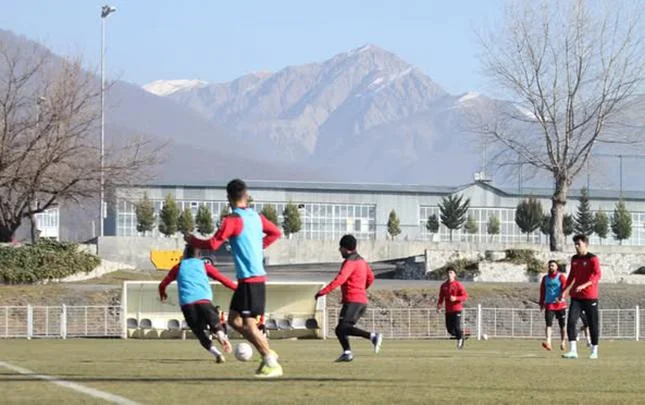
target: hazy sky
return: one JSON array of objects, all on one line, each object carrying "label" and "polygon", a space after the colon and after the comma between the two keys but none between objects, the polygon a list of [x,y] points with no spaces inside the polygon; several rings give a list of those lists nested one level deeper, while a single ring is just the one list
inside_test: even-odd
[{"label": "hazy sky", "polygon": [[[107,41],[106,68],[109,74],[140,84],[159,79],[200,79],[212,82],[226,81],[252,71],[275,71],[287,65],[321,61],[333,55],[371,42],[392,51],[408,62],[419,67],[435,81],[453,94],[472,90],[485,91],[485,83],[480,75],[474,31],[497,17],[502,6],[496,0],[406,0],[398,1],[366,0],[282,1],[242,0],[238,1],[200,0],[171,1],[167,0],[115,0],[109,3],[119,9],[107,19]],[[100,8],[105,3],[92,0],[0,0],[0,27],[42,42],[60,54],[82,54],[89,63],[98,66],[100,50]]]}]

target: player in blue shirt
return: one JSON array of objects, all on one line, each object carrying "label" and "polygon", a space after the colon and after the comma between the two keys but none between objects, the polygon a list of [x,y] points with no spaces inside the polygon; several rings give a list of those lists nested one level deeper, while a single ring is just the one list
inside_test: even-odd
[{"label": "player in blue shirt", "polygon": [[[187,324],[198,339],[201,345],[215,357],[217,363],[223,363],[225,359],[221,352],[213,345],[210,335],[214,335],[223,348],[225,352],[232,352],[231,345],[219,322],[219,317],[212,303],[213,294],[208,277],[213,278],[232,290],[236,290],[236,284],[218,271],[214,266],[206,263],[200,258],[198,249],[186,245],[184,257],[179,264],[175,265],[159,285],[159,294],[161,301],[167,300],[166,288],[171,282],[176,281],[178,290],[179,302]],[[206,328],[210,328],[207,334]]]}]

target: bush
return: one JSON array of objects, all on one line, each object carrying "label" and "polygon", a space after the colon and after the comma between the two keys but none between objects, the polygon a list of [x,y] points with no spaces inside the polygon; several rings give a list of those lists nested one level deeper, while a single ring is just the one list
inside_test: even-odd
[{"label": "bush", "polygon": [[531,250],[525,249],[506,249],[506,261],[508,261],[517,264],[527,264],[527,273],[530,275],[535,275],[546,272],[546,265],[540,262],[535,256],[535,252]]},{"label": "bush", "polygon": [[52,241],[44,239],[37,244],[18,247],[4,246],[0,247],[0,284],[27,284],[45,280],[60,279],[81,272],[89,272],[100,264],[100,258],[94,255],[85,252],[79,251],[77,245],[72,243]]},{"label": "bush", "polygon": [[462,258],[446,263],[444,266],[429,273],[429,278],[432,280],[447,280],[447,268],[451,266],[455,268],[457,274],[457,278],[461,280],[471,280],[480,274],[478,261]]},{"label": "bush", "polygon": [[640,267],[631,274],[641,275],[645,275],[645,266],[641,267]]}]

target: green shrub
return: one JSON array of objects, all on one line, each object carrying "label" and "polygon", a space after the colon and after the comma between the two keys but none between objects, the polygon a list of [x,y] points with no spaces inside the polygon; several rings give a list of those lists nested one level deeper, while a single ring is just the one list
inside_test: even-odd
[{"label": "green shrub", "polygon": [[444,266],[429,273],[429,278],[432,280],[443,280],[447,279],[447,268],[451,266],[455,268],[457,274],[457,278],[463,280],[471,280],[480,274],[478,261],[463,258],[451,261],[445,264]]},{"label": "green shrub", "polygon": [[0,284],[27,284],[45,280],[60,279],[81,272],[88,273],[100,264],[100,259],[96,256],[79,250],[76,244],[64,242],[50,241],[45,239],[35,245],[29,245],[20,247],[4,246],[0,247]]},{"label": "green shrub", "polygon": [[527,268],[527,273],[530,275],[535,275],[546,272],[546,264],[541,262],[535,257],[535,253],[533,250],[525,249],[506,249],[506,261],[517,264],[526,264]]}]

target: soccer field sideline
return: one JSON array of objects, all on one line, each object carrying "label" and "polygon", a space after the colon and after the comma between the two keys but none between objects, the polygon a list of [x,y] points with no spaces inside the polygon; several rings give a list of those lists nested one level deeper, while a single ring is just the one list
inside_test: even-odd
[{"label": "soccer field sideline", "polygon": [[[645,357],[640,343],[601,341],[600,360],[587,360],[588,350],[582,347],[579,360],[561,360],[559,351],[547,352],[542,349],[538,340],[509,341],[503,340],[467,341],[465,351],[456,352],[454,340],[385,340],[381,354],[374,354],[368,342],[355,339],[351,342],[356,356],[352,363],[333,363],[340,350],[337,342],[312,340],[300,341],[274,340],[273,344],[280,355],[286,375],[276,380],[259,380],[252,377],[258,362],[238,362],[229,354],[226,363],[218,365],[193,341],[49,340],[6,340],[0,348],[0,361],[45,376],[141,404],[165,402],[174,403],[255,403],[260,398],[267,403],[374,403],[442,403],[447,400],[486,404],[511,403],[525,404],[557,398],[568,403],[602,404],[611,403],[638,404],[645,393],[640,377],[645,371]],[[51,379],[35,380],[34,376],[0,368],[0,385],[9,389],[1,396],[10,404],[31,404],[37,396],[47,398],[49,403],[111,403],[53,383]],[[580,373],[581,385],[570,386],[571,378]],[[237,398],[243,387],[249,387],[249,393]],[[586,386],[585,381],[599,381]]]}]

